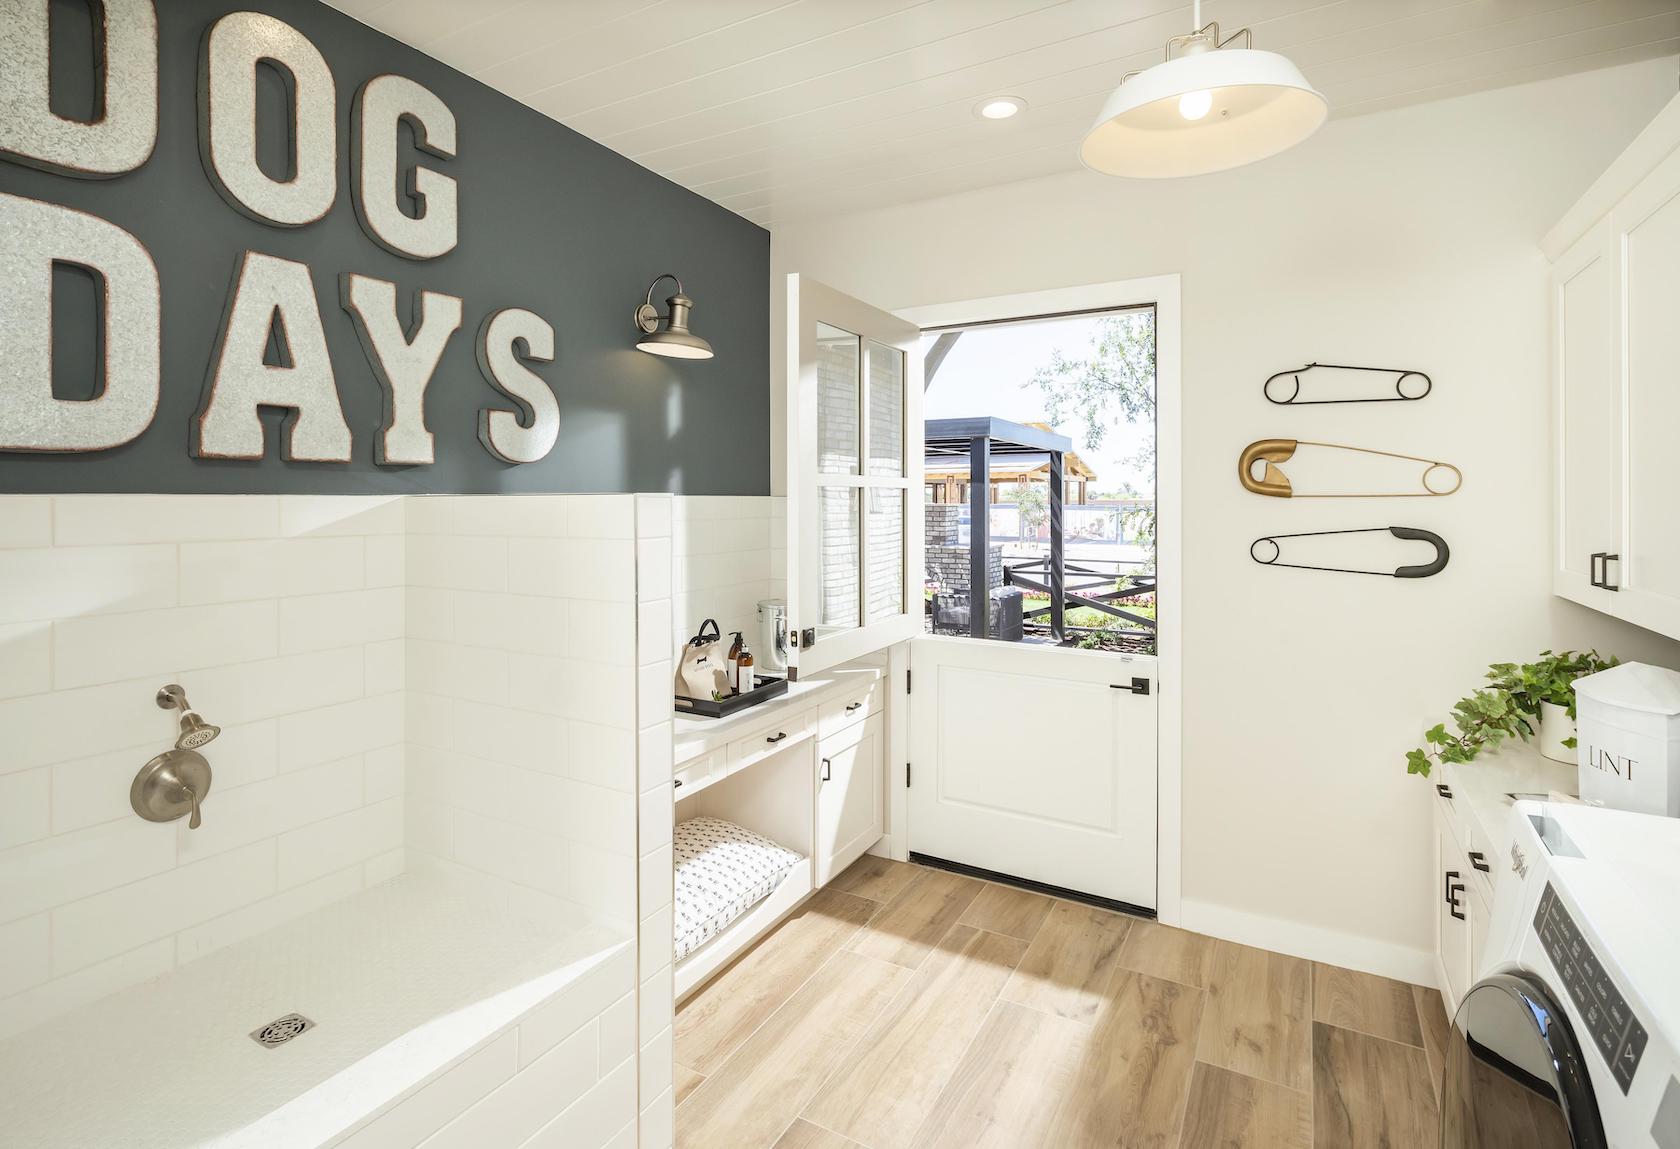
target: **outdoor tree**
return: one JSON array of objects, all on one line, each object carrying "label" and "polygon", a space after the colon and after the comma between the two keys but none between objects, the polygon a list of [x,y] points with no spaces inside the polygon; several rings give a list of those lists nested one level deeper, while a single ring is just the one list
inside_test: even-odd
[{"label": "outdoor tree", "polygon": [[[1135,310],[1099,318],[1089,355],[1072,359],[1057,349],[1052,352],[1050,362],[1036,372],[1031,381],[1042,393],[1050,421],[1058,426],[1075,419],[1083,425],[1085,449],[1099,449],[1109,430],[1121,424],[1151,426],[1155,423],[1156,346],[1153,310]],[[1155,545],[1155,513],[1152,506],[1123,514],[1123,525],[1147,547],[1153,561]],[[1155,469],[1155,443],[1151,435],[1129,463],[1151,476]]]},{"label": "outdoor tree", "polygon": [[1014,499],[1021,523],[1030,537],[1036,538],[1040,529],[1049,521],[1049,508],[1046,488],[1039,484],[1022,480],[1017,482]]}]

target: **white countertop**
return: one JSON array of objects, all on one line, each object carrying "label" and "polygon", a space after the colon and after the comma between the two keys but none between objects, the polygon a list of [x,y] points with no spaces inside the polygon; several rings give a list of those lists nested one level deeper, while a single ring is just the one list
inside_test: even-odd
[{"label": "white countertop", "polygon": [[786,694],[722,718],[677,715],[674,719],[674,762],[681,764],[762,724],[773,723],[778,716],[810,705],[827,695],[884,675],[886,668],[872,665],[842,667],[790,683]]},{"label": "white countertop", "polygon": [[1484,754],[1468,764],[1448,764],[1441,768],[1439,781],[1444,781],[1452,790],[1455,803],[1480,829],[1482,838],[1490,844],[1495,857],[1504,857],[1510,846],[1511,793],[1546,796],[1553,793],[1573,797],[1578,793],[1578,766],[1573,763],[1561,763],[1542,757],[1533,743],[1512,741],[1493,754]]}]

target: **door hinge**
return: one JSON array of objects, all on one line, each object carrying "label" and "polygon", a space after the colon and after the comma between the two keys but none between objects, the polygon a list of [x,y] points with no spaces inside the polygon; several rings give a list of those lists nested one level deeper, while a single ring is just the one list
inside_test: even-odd
[{"label": "door hinge", "polygon": [[1132,677],[1130,685],[1116,684],[1110,684],[1111,689],[1128,691],[1134,694],[1148,696],[1151,692],[1150,680],[1145,677]]},{"label": "door hinge", "polygon": [[906,669],[906,694],[908,695],[912,693],[912,677],[913,671]]},{"label": "door hinge", "polygon": [[906,768],[906,786],[908,789],[911,785],[911,780],[912,764],[907,761]]}]

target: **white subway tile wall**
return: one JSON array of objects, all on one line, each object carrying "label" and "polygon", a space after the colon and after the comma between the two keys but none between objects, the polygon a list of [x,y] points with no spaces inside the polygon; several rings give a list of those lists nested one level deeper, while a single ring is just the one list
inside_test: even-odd
[{"label": "white subway tile wall", "polygon": [[[0,1036],[6,1036],[402,871],[403,682],[391,664],[404,632],[403,500],[396,498],[149,496],[0,497]],[[142,764],[173,743],[174,719],[153,702],[158,687],[180,681],[196,708],[225,732],[205,750],[216,773],[202,828],[141,822],[128,806],[129,783]]]},{"label": "white subway tile wall", "polygon": [[[765,496],[675,496],[671,501],[671,538],[673,651],[695,633],[704,618],[716,618],[726,639],[735,631],[743,633],[750,648],[756,650],[760,645],[757,603],[763,599],[786,598],[786,498]],[[643,553],[642,563],[647,566],[654,556]]]},{"label": "white subway tile wall", "polygon": [[406,700],[408,848],[569,901],[629,929],[635,924],[636,654],[634,496],[420,496],[408,500],[407,597],[400,632],[406,634]]},{"label": "white subway tile wall", "polygon": [[[636,1073],[627,1087],[634,1093],[639,1117],[631,1142],[640,1149],[672,1149],[674,1132],[672,1029],[674,1023],[672,889],[672,788],[674,651],[685,635],[673,635],[673,535],[683,521],[678,506],[695,501],[664,495],[636,496],[637,575],[634,607],[642,625],[637,653],[636,794],[638,937],[639,954],[637,1012],[626,1037],[640,1051]],[[734,500],[705,500],[713,504],[740,505]],[[656,639],[645,627],[659,626]]]}]

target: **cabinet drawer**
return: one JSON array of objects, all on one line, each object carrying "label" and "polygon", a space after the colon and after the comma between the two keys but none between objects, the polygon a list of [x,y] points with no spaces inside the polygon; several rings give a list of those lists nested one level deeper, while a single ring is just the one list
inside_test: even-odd
[{"label": "cabinet drawer", "polygon": [[673,798],[678,801],[690,796],[728,774],[727,757],[723,750],[719,749],[689,761],[677,768],[674,775]]},{"label": "cabinet drawer", "polygon": [[821,703],[818,709],[817,732],[819,738],[827,738],[855,723],[860,722],[880,712],[883,706],[886,692],[885,676],[857,685]]},{"label": "cabinet drawer", "polygon": [[732,773],[811,737],[814,726],[814,714],[808,709],[784,716],[776,725],[764,728],[753,734],[732,741],[728,748],[728,770]]}]

